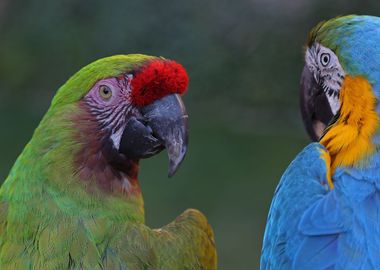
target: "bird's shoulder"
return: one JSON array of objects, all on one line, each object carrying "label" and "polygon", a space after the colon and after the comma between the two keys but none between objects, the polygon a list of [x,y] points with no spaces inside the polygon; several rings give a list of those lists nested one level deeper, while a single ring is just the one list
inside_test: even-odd
[{"label": "bird's shoulder", "polygon": [[292,263],[292,261],[302,240],[302,236],[298,227],[301,219],[306,210],[316,201],[326,195],[329,191],[328,181],[327,178],[329,165],[326,156],[326,150],[320,143],[312,143],[305,147],[290,164],[281,178],[274,195],[270,208],[264,235],[261,260],[261,269],[287,269]]},{"label": "bird's shoulder", "polygon": [[[154,230],[154,233],[157,240],[157,248],[166,250],[166,253],[162,255],[166,258],[180,259],[179,264],[186,265],[191,269],[203,269],[211,270],[216,269],[217,259],[216,249],[213,230],[204,214],[197,210],[193,209],[189,209],[185,211],[172,222],[162,228]],[[172,252],[177,253],[176,257]]]},{"label": "bird's shoulder", "polygon": [[149,267],[153,267],[153,269],[200,269],[211,270],[216,269],[216,252],[213,232],[204,215],[200,212],[193,209],[187,210],[170,223],[158,229],[152,229],[142,223],[136,223],[132,222],[125,224],[123,228],[116,233],[107,248],[108,259],[105,263],[114,263],[117,261],[122,265],[129,267],[138,265],[142,269]]}]

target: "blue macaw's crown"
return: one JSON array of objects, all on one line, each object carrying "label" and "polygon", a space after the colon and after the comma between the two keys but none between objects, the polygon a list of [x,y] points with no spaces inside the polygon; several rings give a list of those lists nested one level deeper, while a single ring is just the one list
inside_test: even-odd
[{"label": "blue macaw's crown", "polygon": [[341,64],[346,73],[353,76],[363,76],[372,84],[376,97],[380,99],[380,18],[372,16],[363,16],[351,15],[336,18],[322,22],[315,27],[310,33],[308,43],[309,48],[315,41],[333,50],[338,57]]}]

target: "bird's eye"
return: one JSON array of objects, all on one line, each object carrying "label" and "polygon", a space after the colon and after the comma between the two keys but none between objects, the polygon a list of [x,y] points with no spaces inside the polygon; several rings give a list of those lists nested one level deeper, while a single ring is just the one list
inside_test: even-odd
[{"label": "bird's eye", "polygon": [[109,100],[112,96],[112,91],[109,87],[105,85],[101,85],[99,88],[99,93],[102,99],[103,98],[105,100]]},{"label": "bird's eye", "polygon": [[320,57],[320,61],[322,65],[323,66],[325,67],[329,64],[330,60],[330,55],[327,53],[322,53]]}]

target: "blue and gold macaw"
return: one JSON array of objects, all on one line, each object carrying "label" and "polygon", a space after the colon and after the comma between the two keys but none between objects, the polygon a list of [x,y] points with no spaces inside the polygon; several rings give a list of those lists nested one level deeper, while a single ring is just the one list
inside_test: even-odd
[{"label": "blue and gold macaw", "polygon": [[310,33],[305,54],[305,64],[301,81],[301,109],[307,131],[316,142],[309,145],[298,155],[285,172],[275,192],[269,214],[263,242],[261,261],[261,269],[300,269],[304,270],[335,269],[353,270],[366,269],[380,269],[380,134],[379,130],[380,96],[380,18],[371,16],[343,16],[320,23]]}]

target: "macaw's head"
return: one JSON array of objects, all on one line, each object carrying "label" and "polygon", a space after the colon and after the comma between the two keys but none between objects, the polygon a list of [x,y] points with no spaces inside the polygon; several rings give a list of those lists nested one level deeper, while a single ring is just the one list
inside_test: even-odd
[{"label": "macaw's head", "polygon": [[[50,109],[44,122],[45,131],[51,123],[59,122],[63,117],[65,125],[62,124],[62,132],[56,124],[51,132],[56,134],[69,133],[63,140],[70,141],[74,147],[73,158],[75,175],[86,180],[96,178],[103,186],[113,189],[118,182],[127,189],[131,178],[137,178],[138,160],[152,156],[166,148],[169,159],[169,176],[173,175],[184,158],[187,148],[188,136],[187,115],[181,96],[188,89],[188,76],[184,68],[176,62],[162,58],[140,55],[119,55],[98,60],[83,68],[66,82],[58,91],[54,98]],[[56,139],[54,145],[60,144],[59,136],[52,136]]]},{"label": "macaw's head", "polygon": [[[305,63],[301,80],[300,102],[302,115],[306,129],[313,140],[318,140],[325,146],[329,145],[332,152],[338,152],[347,145],[360,145],[364,150],[356,150],[363,153],[356,156],[363,156],[365,152],[369,152],[373,147],[370,142],[378,127],[378,116],[377,101],[380,97],[380,45],[380,18],[369,16],[358,16],[352,15],[333,19],[319,23],[310,33],[305,53]],[[356,155],[351,154],[351,159]],[[346,165],[354,163],[346,162]]]}]

